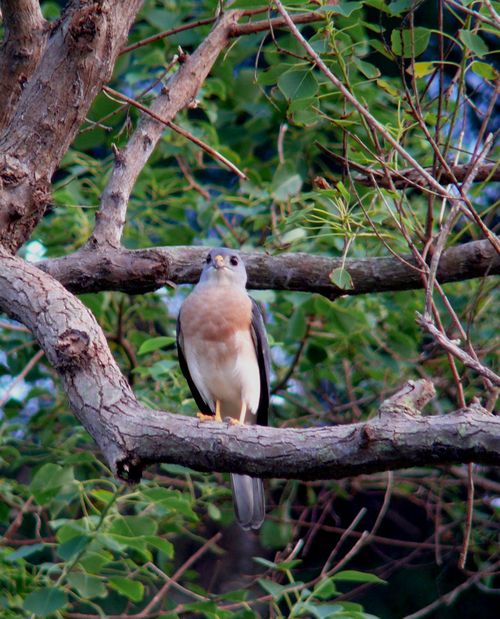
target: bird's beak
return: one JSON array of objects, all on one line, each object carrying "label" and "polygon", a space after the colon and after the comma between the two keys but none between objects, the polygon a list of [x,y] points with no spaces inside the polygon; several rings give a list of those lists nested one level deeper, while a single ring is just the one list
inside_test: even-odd
[{"label": "bird's beak", "polygon": [[219,255],[215,256],[213,261],[216,269],[219,269],[224,267],[224,259],[222,255]]}]

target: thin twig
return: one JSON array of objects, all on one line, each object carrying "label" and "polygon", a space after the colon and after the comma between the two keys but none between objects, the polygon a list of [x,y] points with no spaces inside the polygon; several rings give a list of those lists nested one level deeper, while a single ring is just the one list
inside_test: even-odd
[{"label": "thin twig", "polygon": [[194,553],[178,568],[171,578],[157,593],[139,614],[131,616],[131,619],[144,619],[155,607],[159,603],[163,600],[173,583],[177,581],[182,575],[187,570],[211,547],[217,543],[222,536],[222,532],[218,532],[208,540]]},{"label": "thin twig", "polygon": [[103,86],[103,90],[110,95],[120,99],[135,107],[159,122],[170,128],[176,132],[197,145],[214,158],[218,160],[241,178],[246,180],[247,176],[225,157],[216,150],[186,130],[172,122],[163,118],[143,105],[131,98],[107,86]]},{"label": "thin twig", "polygon": [[[459,209],[459,201],[454,201],[452,205],[449,215],[438,236],[430,265],[427,285],[426,290],[425,312],[429,317],[433,291],[435,283],[438,265],[447,239],[455,222]],[[476,160],[471,162],[469,170],[464,180],[462,188],[465,194],[473,181],[479,167],[488,153],[492,142],[493,137],[490,133],[485,143],[483,150],[478,156]]]},{"label": "thin twig", "polygon": [[500,21],[496,15],[496,12],[491,15],[495,18],[490,19],[479,12],[470,9],[463,4],[455,1],[456,0],[446,0],[447,3],[457,9],[469,15],[482,22],[491,26],[496,29],[500,28]]},{"label": "thin twig", "polygon": [[500,377],[493,371],[476,360],[452,341],[443,333],[433,325],[431,321],[417,312],[417,321],[423,329],[430,333],[440,346],[460,361],[465,365],[479,374],[486,377],[495,385],[500,386]]},{"label": "thin twig", "polygon": [[475,573],[464,582],[456,587],[445,595],[443,595],[433,602],[416,612],[406,616],[402,619],[420,619],[428,615],[437,608],[443,605],[448,606],[454,602],[455,600],[461,593],[469,588],[482,578],[489,573],[494,572],[500,565],[500,561],[489,567],[489,569]]},{"label": "thin twig", "polygon": [[216,21],[217,17],[211,17],[192,22],[190,22],[156,34],[123,48],[120,52],[120,55],[124,54],[162,39],[184,31],[211,24]]},{"label": "thin twig", "polygon": [[[272,19],[266,19],[255,22],[249,22],[245,24],[236,24],[231,31],[230,36],[235,37],[252,34],[264,31],[278,29],[287,27],[288,23],[285,19],[277,17]],[[306,13],[300,13],[289,18],[296,24],[305,24],[324,20],[326,16],[324,12],[310,12]]]},{"label": "thin twig", "polygon": [[333,559],[342,545],[346,538],[350,536],[352,532],[360,521],[363,518],[367,511],[367,510],[364,506],[358,513],[351,523],[344,531],[340,537],[337,543],[331,552],[326,561],[321,571],[321,576],[325,577],[329,570]]},{"label": "thin twig", "polygon": [[472,526],[473,510],[474,492],[473,463],[469,463],[468,466],[467,493],[467,505],[463,544],[459,559],[458,566],[460,569],[464,569],[469,545]]},{"label": "thin twig", "polygon": [[15,331],[19,332],[30,333],[29,329],[28,329],[24,326],[19,324],[11,323],[0,320],[0,329]]},{"label": "thin twig", "polygon": [[20,373],[10,384],[6,390],[3,396],[0,400],[0,408],[9,400],[12,392],[16,385],[20,383],[26,376],[30,371],[38,362],[44,354],[44,350],[39,350],[31,359]]}]

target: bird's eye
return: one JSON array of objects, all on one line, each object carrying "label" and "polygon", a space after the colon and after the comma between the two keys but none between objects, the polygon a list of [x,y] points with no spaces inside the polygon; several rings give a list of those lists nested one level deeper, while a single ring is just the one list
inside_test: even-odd
[{"label": "bird's eye", "polygon": [[231,265],[236,266],[238,265],[238,258],[235,256],[231,256],[230,261]]},{"label": "bird's eye", "polygon": [[209,264],[211,260],[211,256],[209,255],[207,255],[206,262],[208,264]]}]

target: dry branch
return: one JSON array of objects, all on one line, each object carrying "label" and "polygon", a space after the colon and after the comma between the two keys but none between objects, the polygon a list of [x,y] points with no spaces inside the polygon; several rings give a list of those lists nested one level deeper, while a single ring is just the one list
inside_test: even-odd
[{"label": "dry branch", "polygon": [[162,119],[162,123],[148,115],[143,116],[127,145],[117,156],[113,170],[101,200],[100,208],[96,216],[96,226],[89,242],[90,247],[103,246],[119,247],[126,215],[128,201],[136,180],[153,151],[164,130],[164,122],[171,122],[177,112],[192,102],[220,53],[228,43],[230,30],[241,13],[237,11],[229,11],[223,15],[208,35],[192,55],[186,56],[180,68],[170,80],[162,93],[155,99],[150,107],[151,112]]},{"label": "dry branch", "polygon": [[[130,27],[141,4],[141,0],[130,0],[124,3],[113,0],[102,0],[102,2],[72,2],[55,28],[34,71],[25,84],[9,124],[0,136],[0,243],[13,252],[27,239],[43,214],[50,197],[50,182],[53,174],[84,119],[91,104],[104,82],[110,79],[116,58],[126,38]],[[2,90],[7,88],[8,82],[2,82]]]},{"label": "dry branch", "polygon": [[[77,293],[118,290],[132,294],[152,291],[168,284],[194,283],[198,280],[207,250],[203,247],[188,247],[181,246],[137,250],[115,249],[111,248],[101,251],[80,250],[74,254],[41,262],[37,265],[63,284],[68,290]],[[402,261],[394,257],[347,259],[344,266],[353,279],[353,289],[341,290],[330,281],[330,272],[343,264],[342,258],[332,258],[296,253],[287,253],[276,256],[254,252],[242,253],[249,276],[248,287],[254,289],[269,289],[301,291],[321,294],[331,299],[344,295],[351,295],[423,288],[419,270],[408,266]],[[443,253],[437,272],[437,278],[440,283],[456,281],[500,273],[500,258],[488,241],[475,241],[450,248]],[[417,267],[416,260],[411,256],[404,256],[404,261]]]},{"label": "dry branch", "polygon": [[426,382],[411,383],[382,406],[378,416],[367,423],[302,430],[259,427],[235,427],[217,423],[203,423],[194,418],[148,409],[138,402],[111,355],[102,331],[89,310],[60,284],[34,266],[7,254],[0,254],[0,308],[27,326],[37,338],[47,357],[59,374],[73,411],[96,441],[113,471],[122,478],[138,479],[144,466],[156,462],[178,463],[200,470],[231,471],[256,475],[305,479],[336,478],[404,467],[472,461],[495,465],[500,464],[500,418],[488,414],[478,404],[445,416],[421,417],[418,408],[433,394]]},{"label": "dry branch", "polygon": [[422,328],[430,334],[439,345],[441,347],[463,363],[463,364],[489,380],[494,385],[500,388],[500,377],[489,368],[485,366],[475,359],[465,351],[460,348],[457,343],[451,340],[434,325],[431,320],[417,313],[417,321]]}]

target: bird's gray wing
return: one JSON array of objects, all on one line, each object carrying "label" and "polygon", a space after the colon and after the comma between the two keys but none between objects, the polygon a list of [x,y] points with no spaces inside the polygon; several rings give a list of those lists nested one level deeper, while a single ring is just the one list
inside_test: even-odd
[{"label": "bird's gray wing", "polygon": [[184,343],[181,326],[180,313],[177,319],[176,339],[179,363],[181,370],[188,383],[191,392],[200,412],[207,415],[214,414],[207,403],[203,398],[197,388],[191,376],[184,352]]},{"label": "bird's gray wing", "polygon": [[268,413],[270,398],[270,352],[264,323],[261,311],[254,299],[251,299],[252,303],[252,310],[251,333],[252,339],[255,349],[258,363],[261,386],[259,404],[257,412],[257,424],[266,426],[268,422]]}]

